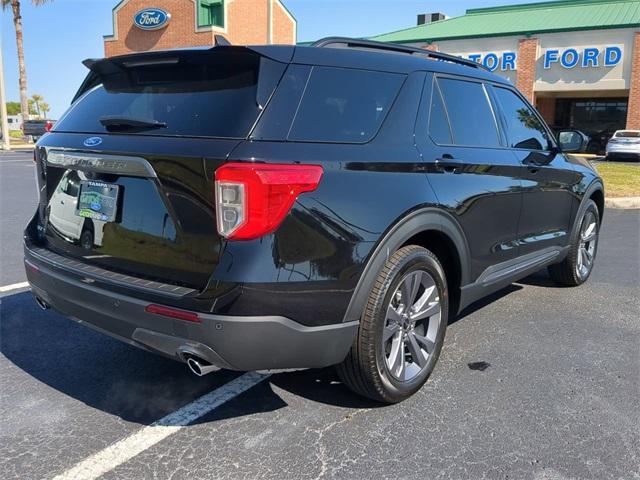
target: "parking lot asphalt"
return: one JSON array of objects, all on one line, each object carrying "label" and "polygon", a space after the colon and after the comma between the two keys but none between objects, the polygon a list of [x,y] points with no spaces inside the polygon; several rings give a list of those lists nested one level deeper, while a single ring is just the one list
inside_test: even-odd
[{"label": "parking lot asphalt", "polygon": [[[406,403],[384,407],[353,395],[339,382],[332,369],[273,374],[243,393],[230,395],[215,408],[206,406],[199,417],[178,427],[152,423],[173,412],[193,411],[193,401],[206,394],[216,395],[245,377],[239,373],[222,371],[198,379],[182,365],[128,346],[73,322],[53,312],[40,310],[25,287],[0,293],[0,479],[71,477],[81,471],[83,477],[180,479],[185,478],[311,478],[632,479],[640,475],[640,211],[606,211],[595,270],[587,284],[573,289],[555,287],[542,271],[472,306],[449,326],[441,359],[427,385]],[[0,153],[0,287],[25,282],[21,261],[21,230],[35,208],[35,189],[30,154]]]}]

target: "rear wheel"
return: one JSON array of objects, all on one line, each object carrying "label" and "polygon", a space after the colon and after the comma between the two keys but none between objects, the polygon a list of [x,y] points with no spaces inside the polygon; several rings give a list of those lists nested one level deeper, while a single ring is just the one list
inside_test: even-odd
[{"label": "rear wheel", "polygon": [[362,317],[357,337],[346,359],[337,367],[339,376],[346,385],[357,393],[381,402],[394,403],[404,400],[421,388],[433,370],[443,345],[448,315],[448,294],[444,272],[437,258],[429,251],[419,246],[407,246],[399,250],[389,259],[376,279]]},{"label": "rear wheel", "polygon": [[94,242],[94,238],[93,233],[90,229],[85,229],[82,233],[80,239],[80,247],[86,250],[90,250],[93,248]]},{"label": "rear wheel", "polygon": [[578,286],[585,282],[589,277],[593,268],[597,251],[598,239],[600,224],[599,211],[594,201],[588,199],[586,207],[578,221],[580,222],[579,227],[574,236],[570,250],[566,257],[563,261],[548,268],[549,273],[553,280],[562,285],[569,286]]}]

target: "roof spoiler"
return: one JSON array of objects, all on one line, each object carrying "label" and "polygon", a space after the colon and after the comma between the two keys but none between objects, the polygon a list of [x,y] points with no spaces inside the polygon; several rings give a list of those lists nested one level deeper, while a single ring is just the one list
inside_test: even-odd
[{"label": "roof spoiler", "polygon": [[311,44],[311,47],[324,48],[340,45],[347,48],[360,48],[377,50],[414,55],[420,55],[437,60],[460,64],[465,66],[488,70],[483,66],[474,61],[448,54],[440,52],[406,46],[401,44],[375,41],[363,39],[357,39],[346,37],[326,37]]},{"label": "roof spoiler", "polygon": [[232,46],[223,35],[214,35],[215,44],[213,47],[150,51],[105,58],[94,58],[86,59],[82,62],[90,71],[70,103],[75,103],[82,95],[100,83],[100,77],[111,74],[121,72],[129,68],[157,65],[166,65],[177,64],[184,56],[203,54],[203,52],[214,51],[218,49],[226,49],[242,51],[249,50],[261,56],[283,63],[289,63],[293,57],[295,46]]}]

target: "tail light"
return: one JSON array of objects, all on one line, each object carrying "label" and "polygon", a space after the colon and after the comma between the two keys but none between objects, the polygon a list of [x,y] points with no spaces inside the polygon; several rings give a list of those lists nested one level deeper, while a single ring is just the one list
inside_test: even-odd
[{"label": "tail light", "polygon": [[257,164],[253,163],[227,163],[215,171],[215,186],[217,227],[219,234],[231,240],[247,240],[259,238],[276,230],[292,207],[294,202],[301,193],[316,190],[324,171],[321,166],[309,165]]},{"label": "tail light", "polygon": [[46,132],[50,132],[53,127],[53,122],[49,120],[48,119],[45,123],[45,130]]}]

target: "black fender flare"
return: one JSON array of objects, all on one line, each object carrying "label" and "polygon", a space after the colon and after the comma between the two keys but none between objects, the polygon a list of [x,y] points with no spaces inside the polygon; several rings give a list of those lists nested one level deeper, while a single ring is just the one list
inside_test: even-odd
[{"label": "black fender flare", "polygon": [[359,320],[364,308],[372,286],[377,276],[388,258],[412,237],[422,232],[431,230],[440,232],[446,235],[454,244],[460,260],[461,270],[461,286],[470,283],[470,255],[468,245],[463,230],[455,218],[444,210],[432,207],[428,207],[412,211],[403,216],[390,227],[378,243],[367,261],[353,294],[342,322]]},{"label": "black fender flare", "polygon": [[[572,244],[577,235],[580,227],[579,220],[582,216],[586,207],[588,200],[590,200],[592,195],[598,190],[602,192],[604,197],[604,187],[602,181],[598,179],[593,180],[585,190],[581,200],[579,206],[573,219],[573,223],[571,229],[571,233],[570,240]],[[602,225],[603,214],[602,213],[599,220]]]}]

